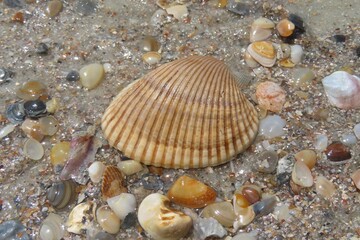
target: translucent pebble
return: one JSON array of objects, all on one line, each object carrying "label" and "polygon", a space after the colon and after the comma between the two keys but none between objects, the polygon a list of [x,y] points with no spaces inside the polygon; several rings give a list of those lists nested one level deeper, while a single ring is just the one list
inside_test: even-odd
[{"label": "translucent pebble", "polygon": [[221,238],[225,236],[227,232],[221,225],[218,221],[213,218],[204,218],[198,217],[194,222],[194,231],[195,239],[205,239],[210,236]]},{"label": "translucent pebble", "polygon": [[25,226],[19,221],[17,220],[11,220],[3,222],[0,225],[0,239],[5,240],[29,240],[31,239],[29,235],[27,234]]},{"label": "translucent pebble", "polygon": [[30,138],[25,141],[23,150],[25,156],[33,160],[39,160],[43,157],[44,153],[44,149],[41,143],[40,143],[34,139]]},{"label": "translucent pebble", "polygon": [[43,137],[44,139],[44,135],[42,132],[40,127],[40,123],[37,121],[29,119],[27,119],[22,123],[21,127],[22,131],[30,138],[32,138],[38,141],[42,141]]},{"label": "translucent pebble", "polygon": [[25,83],[17,90],[16,95],[20,98],[26,100],[34,100],[42,96],[46,95],[46,87],[43,83],[36,81],[30,81]]},{"label": "translucent pebble", "polygon": [[65,231],[65,229],[61,218],[58,214],[50,213],[49,215],[43,222],[39,232],[40,238],[42,240],[59,240],[63,238]]},{"label": "translucent pebble", "polygon": [[275,171],[277,166],[278,161],[278,157],[277,153],[273,151],[266,150],[257,155],[257,160],[260,162],[258,166],[258,171],[260,172],[267,173],[271,173]]},{"label": "translucent pebble", "polygon": [[359,189],[360,191],[360,169],[358,169],[353,173],[351,175],[351,179],[352,179],[354,183],[358,190]]},{"label": "translucent pebble", "polygon": [[323,176],[318,176],[316,179],[316,190],[317,194],[318,194],[326,198],[330,198],[334,193],[336,189],[335,188],[334,184],[328,180]]},{"label": "translucent pebble", "polygon": [[325,150],[328,144],[328,137],[324,134],[320,134],[315,137],[314,148],[319,151],[321,151],[321,152]]},{"label": "translucent pebble", "polygon": [[16,125],[15,125],[11,123],[9,124],[8,124],[0,130],[0,139],[5,137],[9,134],[14,131]]},{"label": "translucent pebble", "polygon": [[270,115],[260,121],[259,130],[259,135],[262,135],[266,137],[267,138],[272,138],[281,136],[285,134],[285,131],[282,129],[285,127],[286,123],[287,122],[280,117],[281,116],[275,115]]},{"label": "translucent pebble", "polygon": [[53,0],[49,2],[48,3],[45,12],[48,16],[52,18],[58,15],[61,11],[63,7],[63,5],[61,1],[57,0]]},{"label": "translucent pebble", "polygon": [[280,221],[285,220],[285,221],[290,219],[291,215],[290,214],[289,206],[285,204],[280,206],[275,207],[274,214],[276,217],[278,221]]},{"label": "translucent pebble", "polygon": [[303,55],[303,49],[301,45],[292,45],[290,46],[291,50],[291,54],[290,58],[292,63],[296,64],[300,63]]},{"label": "translucent pebble", "polygon": [[353,129],[355,135],[359,140],[360,138],[360,122],[358,125],[357,123],[354,127],[354,131]]},{"label": "translucent pebble", "polygon": [[300,161],[296,161],[293,168],[292,175],[292,179],[294,183],[303,187],[311,187],[313,184],[313,178],[310,170],[306,164]]},{"label": "translucent pebble", "polygon": [[311,69],[307,68],[298,68],[294,70],[293,77],[293,81],[291,81],[292,84],[297,87],[309,87],[309,84],[310,86],[312,80],[315,78],[315,74],[314,73]]},{"label": "translucent pebble", "polygon": [[99,161],[96,161],[92,163],[88,169],[89,175],[90,178],[92,182],[97,183],[99,183],[101,180],[106,167],[105,164]]},{"label": "translucent pebble", "polygon": [[202,216],[206,218],[210,218],[211,217],[215,219],[221,224],[226,227],[230,227],[234,225],[233,224],[236,218],[232,204],[228,202],[224,201],[225,202],[221,202],[213,203],[205,207],[202,212]]},{"label": "translucent pebble", "polygon": [[276,205],[277,201],[275,196],[271,196],[271,197],[266,198],[252,205],[253,210],[257,217],[263,216],[268,214],[271,213]]},{"label": "translucent pebble", "polygon": [[143,40],[142,39],[139,45],[139,46],[142,51],[151,52],[151,51],[156,52],[159,50],[161,45],[160,44],[153,36],[145,36]]},{"label": "translucent pebble", "polygon": [[51,162],[54,167],[59,166],[64,166],[65,162],[69,159],[68,158],[70,150],[70,142],[64,141],[65,142],[60,142],[55,144],[52,148],[50,152],[50,156]]},{"label": "translucent pebble", "polygon": [[303,150],[295,154],[295,156],[294,156],[297,161],[300,161],[304,163],[308,166],[309,169],[311,169],[315,166],[317,158],[316,154],[313,150],[305,149],[307,150]]},{"label": "translucent pebble", "polygon": [[105,76],[105,72],[102,64],[96,63],[91,64],[87,65],[80,69],[79,74],[80,72],[80,78],[81,84],[85,87],[89,89],[93,89],[99,85],[103,80]]},{"label": "translucent pebble", "polygon": [[349,146],[355,145],[357,141],[357,139],[355,135],[350,133],[351,134],[344,134],[340,137],[342,138],[340,139],[343,144]]},{"label": "translucent pebble", "polygon": [[247,233],[239,233],[230,239],[233,240],[255,240],[259,239],[257,237],[258,232],[255,229],[254,231]]},{"label": "translucent pebble", "polygon": [[136,206],[136,200],[134,195],[129,193],[120,193],[122,194],[107,199],[107,202],[109,206],[115,213],[120,219],[122,222],[128,214],[132,212],[135,212]]},{"label": "translucent pebble", "polygon": [[96,215],[97,221],[104,231],[109,232],[107,233],[115,234],[120,230],[120,226],[121,222],[119,218],[116,215],[111,209],[109,206],[103,206],[99,208],[98,208],[96,212]]},{"label": "translucent pebble", "polygon": [[125,175],[131,175],[141,171],[143,169],[142,165],[138,161],[132,160],[127,160],[123,161],[120,161],[117,166]]},{"label": "translucent pebble", "polygon": [[40,129],[43,134],[48,136],[52,136],[57,132],[59,127],[59,123],[57,119],[55,117],[51,116],[46,116],[39,119]]}]

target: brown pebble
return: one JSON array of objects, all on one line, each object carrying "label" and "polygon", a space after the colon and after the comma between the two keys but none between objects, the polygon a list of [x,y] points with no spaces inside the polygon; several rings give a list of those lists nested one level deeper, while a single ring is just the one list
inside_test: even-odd
[{"label": "brown pebble", "polygon": [[346,146],[340,142],[335,142],[331,144],[326,148],[325,153],[328,159],[328,160],[336,162],[347,160],[351,158],[351,156],[350,149]]},{"label": "brown pebble", "polygon": [[61,1],[57,0],[53,0],[48,3],[48,4],[45,11],[46,15],[52,18],[56,16],[61,12],[63,5]]},{"label": "brown pebble", "polygon": [[256,190],[250,187],[245,187],[242,189],[242,193],[247,200],[252,204],[253,204],[259,201],[261,197],[260,196],[259,192]]},{"label": "brown pebble", "polygon": [[24,23],[24,16],[22,12],[19,12],[15,13],[12,17],[12,21],[18,22],[20,23]]}]

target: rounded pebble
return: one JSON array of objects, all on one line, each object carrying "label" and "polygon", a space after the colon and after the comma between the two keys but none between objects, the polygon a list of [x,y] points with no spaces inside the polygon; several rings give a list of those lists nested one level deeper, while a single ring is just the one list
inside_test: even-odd
[{"label": "rounded pebble", "polygon": [[99,232],[94,236],[93,240],[116,240],[116,238],[111,234],[104,232]]},{"label": "rounded pebble", "polygon": [[222,201],[224,202],[219,202],[213,203],[205,207],[202,212],[202,216],[206,218],[210,218],[211,217],[215,219],[222,225],[226,227],[232,227],[235,220],[236,220],[236,216],[232,205],[230,202]]},{"label": "rounded pebble", "polygon": [[103,80],[105,76],[105,72],[102,64],[96,63],[91,64],[87,65],[80,69],[79,74],[80,72],[80,80],[82,85],[87,88],[91,90],[98,86]]},{"label": "rounded pebble", "polygon": [[326,155],[328,160],[334,162],[339,162],[350,159],[351,157],[350,149],[346,146],[343,144],[339,142],[335,142],[331,144],[325,149],[325,153]]},{"label": "rounded pebble", "polygon": [[301,62],[303,54],[303,49],[301,45],[292,45],[290,46],[291,50],[291,54],[290,56],[291,62],[295,64],[295,65]]},{"label": "rounded pebble", "polygon": [[259,128],[259,135],[262,135],[266,137],[267,138],[273,138],[281,136],[285,134],[285,131],[282,129],[285,127],[286,123],[287,122],[280,117],[281,116],[275,115],[270,115],[260,121]]},{"label": "rounded pebble", "polygon": [[356,144],[357,140],[356,136],[355,135],[350,133],[351,134],[343,134],[341,137],[341,141],[344,145],[351,146]]},{"label": "rounded pebble", "polygon": [[56,168],[61,168],[64,166],[65,162],[67,162],[70,150],[70,142],[64,141],[66,142],[60,142],[55,144],[52,148],[50,152],[50,157],[52,165]]},{"label": "rounded pebble", "polygon": [[46,104],[42,101],[38,99],[36,100],[30,100],[25,102],[24,104],[24,108],[26,115],[32,118],[38,118],[45,115],[47,113],[46,108]]},{"label": "rounded pebble", "polygon": [[58,131],[59,127],[59,123],[57,119],[55,117],[51,116],[46,116],[39,119],[39,121],[40,129],[43,134],[48,136],[52,136]]},{"label": "rounded pebble", "polygon": [[52,18],[58,15],[61,11],[63,7],[63,5],[61,1],[57,0],[53,0],[49,2],[48,3],[45,12],[50,18]]},{"label": "rounded pebble", "polygon": [[22,123],[21,127],[22,131],[30,138],[32,138],[38,141],[42,141],[44,137],[44,135],[41,129],[39,122],[34,120],[28,119],[27,119]]},{"label": "rounded pebble", "polygon": [[131,175],[141,171],[143,168],[140,162],[133,160],[126,160],[124,161],[120,161],[117,166],[125,175]]},{"label": "rounded pebble", "polygon": [[44,220],[42,224],[39,232],[40,238],[42,240],[59,240],[63,238],[65,231],[64,225],[60,216],[56,214],[52,213],[51,212],[45,220]]},{"label": "rounded pebble", "polygon": [[278,160],[278,156],[276,152],[267,150],[264,151],[257,155],[257,158],[260,163],[258,166],[258,171],[260,172],[267,173],[271,173],[275,171],[277,167]]},{"label": "rounded pebble", "polygon": [[44,55],[48,54],[49,48],[46,43],[39,43],[36,47],[36,53],[40,55]]},{"label": "rounded pebble", "polygon": [[314,146],[316,150],[321,151],[321,152],[325,150],[328,144],[328,137],[324,134],[320,134],[315,137],[315,139]]},{"label": "rounded pebble", "polygon": [[250,204],[253,204],[259,201],[261,197],[260,192],[259,192],[255,189],[251,187],[245,186],[244,185],[241,192],[243,196],[247,199]]},{"label": "rounded pebble", "polygon": [[78,71],[74,70],[70,71],[66,76],[66,80],[70,82],[72,82],[80,80],[80,75]]},{"label": "rounded pebble", "polygon": [[160,54],[157,52],[148,52],[142,55],[142,57],[143,61],[148,64],[151,65],[153,65],[159,63],[161,59],[161,54]]},{"label": "rounded pebble", "polygon": [[344,43],[346,40],[346,36],[341,34],[335,34],[337,35],[333,35],[332,38],[336,43]]},{"label": "rounded pebble", "polygon": [[99,161],[96,161],[92,163],[88,169],[89,175],[90,178],[92,182],[97,183],[99,183],[101,180],[106,167],[105,164]]},{"label": "rounded pebble", "polygon": [[163,183],[159,176],[158,176],[154,174],[147,173],[142,175],[141,180],[142,183],[144,188],[150,190],[155,190],[155,191],[159,190],[163,188]]},{"label": "rounded pebble", "polygon": [[259,105],[263,108],[273,112],[280,112],[282,109],[285,102],[286,92],[277,84],[273,82],[267,81],[266,82],[260,83],[257,87],[256,91],[256,95]]},{"label": "rounded pebble", "polygon": [[44,149],[41,143],[35,140],[35,139],[30,138],[25,141],[23,151],[25,156],[33,160],[39,160],[43,157],[44,153]]},{"label": "rounded pebble", "polygon": [[309,150],[307,149],[296,153],[295,156],[294,156],[297,161],[300,161],[307,165],[309,169],[311,169],[315,166],[317,158],[316,154],[313,150]]},{"label": "rounded pebble", "polygon": [[142,51],[149,52],[157,52],[160,48],[161,45],[160,44],[156,39],[155,37],[151,36],[145,36],[144,39],[140,42],[139,46]]},{"label": "rounded pebble", "polygon": [[276,26],[276,28],[281,37],[288,37],[294,33],[295,27],[294,23],[293,23],[287,19],[281,19]]},{"label": "rounded pebble", "polygon": [[15,103],[13,104],[12,104],[7,107],[6,114],[7,119],[12,123],[15,124],[23,122],[26,116],[23,104],[21,103]]},{"label": "rounded pebble", "polygon": [[316,190],[317,194],[318,194],[326,198],[330,198],[335,192],[336,189],[335,188],[334,184],[328,180],[323,176],[318,176],[316,180]]},{"label": "rounded pebble", "polygon": [[360,138],[360,123],[355,125],[353,130],[355,135],[359,140]]},{"label": "rounded pebble", "polygon": [[103,206],[99,208],[98,208],[96,212],[96,215],[97,221],[104,231],[109,232],[107,233],[115,234],[120,230],[120,226],[121,222],[119,218],[116,215],[111,209],[109,206]]},{"label": "rounded pebble", "polygon": [[307,166],[307,165],[300,161],[296,161],[292,172],[292,179],[294,183],[303,187],[311,187],[313,184],[313,178],[310,170]]},{"label": "rounded pebble", "polygon": [[276,205],[277,201],[275,196],[271,196],[271,197],[266,198],[252,205],[253,210],[257,217],[263,216],[268,214],[273,211],[273,210]]}]

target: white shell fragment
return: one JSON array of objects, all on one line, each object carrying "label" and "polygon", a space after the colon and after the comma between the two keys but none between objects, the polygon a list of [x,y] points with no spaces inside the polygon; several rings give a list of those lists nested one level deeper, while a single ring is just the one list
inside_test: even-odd
[{"label": "white shell fragment", "polygon": [[175,6],[171,6],[167,8],[166,7],[166,11],[169,15],[173,15],[175,19],[176,19],[180,20],[188,15],[188,10],[186,5],[173,5]]},{"label": "white shell fragment", "polygon": [[272,138],[281,136],[285,134],[285,131],[282,129],[285,127],[286,123],[286,121],[279,116],[277,115],[270,115],[260,121],[259,130],[259,135],[262,135],[266,137],[267,138]]},{"label": "white shell fragment", "polygon": [[109,206],[120,219],[120,220],[124,220],[126,216],[130,213],[135,211],[136,207],[136,200],[134,195],[129,193],[120,193],[122,194],[107,199],[107,202]]},{"label": "white shell fragment", "polygon": [[192,226],[192,219],[184,213],[169,207],[170,201],[167,197],[158,193],[154,193],[147,196],[141,203],[139,207],[138,214],[138,218],[139,222],[145,231],[151,235],[154,239],[161,240],[174,240],[179,239],[186,236]]},{"label": "white shell fragment", "polygon": [[344,71],[337,71],[321,80],[324,87],[325,91],[330,103],[331,104],[339,108],[346,109],[356,109],[360,108],[360,78],[354,75],[352,75]]},{"label": "white shell fragment", "polygon": [[310,170],[307,166],[307,165],[300,161],[296,161],[292,172],[292,178],[293,182],[303,187],[311,187],[313,184],[313,178]]},{"label": "white shell fragment", "polygon": [[35,140],[35,139],[30,138],[25,141],[23,151],[24,149],[24,155],[29,158],[33,160],[39,160],[43,157],[44,153],[44,149],[41,143]]},{"label": "white shell fragment", "polygon": [[51,212],[45,220],[44,220],[42,224],[39,232],[40,238],[42,240],[59,240],[63,238],[65,231],[64,225],[60,216],[56,214],[52,213]]},{"label": "white shell fragment", "polygon": [[94,217],[93,212],[94,203],[92,202],[88,202],[84,203],[81,203],[74,207],[70,213],[70,214],[66,223],[67,229],[67,231],[72,233],[79,234],[88,229],[90,226]]},{"label": "white shell fragment", "polygon": [[102,64],[96,63],[91,64],[87,65],[80,69],[79,73],[80,75],[80,81],[83,86],[89,89],[93,89],[96,87],[103,81],[105,74],[104,68]]},{"label": "white shell fragment", "polygon": [[262,17],[261,17],[257,19],[252,23],[250,33],[250,42],[260,41],[265,40],[271,36],[272,34],[272,30],[275,26],[274,22],[269,19]]},{"label": "white shell fragment", "polygon": [[0,130],[0,139],[6,136],[12,132],[13,131],[14,131],[16,125],[10,123],[10,124],[7,125]]},{"label": "white shell fragment", "polygon": [[131,175],[141,171],[143,168],[142,164],[134,160],[126,160],[124,161],[120,161],[117,166],[126,176]]},{"label": "white shell fragment", "polygon": [[92,163],[88,169],[89,175],[90,178],[92,182],[97,183],[99,183],[101,180],[106,167],[104,163],[97,161],[96,161]]}]

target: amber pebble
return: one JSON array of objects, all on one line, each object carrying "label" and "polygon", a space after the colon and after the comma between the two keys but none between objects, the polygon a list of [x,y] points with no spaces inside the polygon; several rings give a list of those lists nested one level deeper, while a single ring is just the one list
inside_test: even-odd
[{"label": "amber pebble", "polygon": [[120,170],[115,166],[107,166],[105,169],[103,176],[101,191],[103,196],[103,199],[106,200],[109,198],[119,195],[122,193],[126,193],[127,189],[124,185],[124,178]]},{"label": "amber pebble", "polygon": [[25,83],[17,90],[16,95],[20,98],[26,100],[35,100],[42,96],[46,95],[46,87],[43,83],[36,81],[30,81]]},{"label": "amber pebble", "polygon": [[25,134],[29,137],[41,142],[44,137],[44,135],[41,131],[41,128],[39,122],[34,120],[28,119],[27,119],[22,123],[21,128]]},{"label": "amber pebble", "polygon": [[151,173],[161,176],[163,172],[163,168],[159,167],[151,166],[148,167],[150,173]]},{"label": "amber pebble", "polygon": [[227,6],[228,0],[218,0],[218,5],[216,5],[220,8],[225,8]]},{"label": "amber pebble", "polygon": [[279,33],[282,37],[288,37],[294,33],[295,27],[294,23],[293,23],[287,19],[282,19],[276,26],[276,28]]},{"label": "amber pebble", "polygon": [[161,46],[159,42],[154,37],[150,36],[145,36],[143,40],[141,41],[139,45],[140,45],[140,49],[146,52],[152,52],[150,51],[157,52],[160,48]]},{"label": "amber pebble", "polygon": [[239,194],[237,193],[235,194],[234,195],[234,205],[239,206],[237,207],[245,208],[251,205],[249,201],[248,201],[243,194]]},{"label": "amber pebble", "polygon": [[45,11],[46,15],[47,15],[52,18],[53,17],[57,16],[61,11],[63,6],[62,2],[58,0],[53,0],[49,2],[48,3],[48,4]]},{"label": "amber pebble", "polygon": [[310,150],[306,149],[308,150],[303,150],[295,154],[295,156],[294,156],[297,161],[301,161],[307,165],[309,169],[311,169],[315,166],[317,158],[316,153],[312,150]]},{"label": "amber pebble", "polygon": [[253,188],[249,187],[245,187],[242,189],[242,193],[247,200],[252,204],[253,204],[259,201],[261,197],[258,191]]},{"label": "amber pebble", "polygon": [[206,206],[209,204],[214,202],[216,198],[216,194],[215,190],[201,182],[197,180],[187,176],[181,176],[174,183],[169,190],[167,195],[170,200],[178,205],[190,208],[201,208]]},{"label": "amber pebble", "polygon": [[325,149],[325,153],[329,161],[337,162],[347,160],[351,158],[351,156],[350,149],[346,146],[340,142],[335,142],[331,144]]},{"label": "amber pebble", "polygon": [[50,156],[51,162],[54,167],[59,166],[63,166],[68,159],[69,154],[70,150],[70,142],[64,141],[65,142],[60,142],[55,144],[52,148],[50,152]]},{"label": "amber pebble", "polygon": [[55,117],[51,116],[46,116],[41,118],[40,117],[39,121],[41,132],[45,135],[49,136],[53,136],[58,130],[59,126],[59,122],[58,121]]},{"label": "amber pebble", "polygon": [[15,13],[12,17],[12,21],[18,22],[20,23],[24,23],[24,16],[22,12],[19,12]]}]

